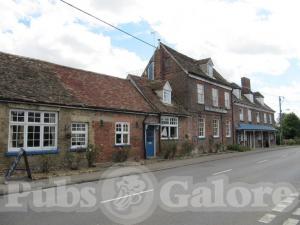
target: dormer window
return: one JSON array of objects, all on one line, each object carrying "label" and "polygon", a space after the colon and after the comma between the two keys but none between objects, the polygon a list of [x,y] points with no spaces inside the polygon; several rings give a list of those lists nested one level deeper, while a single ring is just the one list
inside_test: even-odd
[{"label": "dormer window", "polygon": [[241,99],[241,90],[239,89],[233,89],[233,94],[239,99]]},{"label": "dormer window", "polygon": [[166,83],[163,88],[163,95],[162,97],[163,103],[167,104],[171,104],[172,100],[172,90],[170,85],[169,82],[166,82]]},{"label": "dormer window", "polygon": [[150,63],[147,68],[147,78],[150,80],[154,80],[154,62],[153,61],[151,62]]},{"label": "dormer window", "polygon": [[212,61],[209,61],[207,64],[207,75],[212,78],[213,78],[213,65]]}]

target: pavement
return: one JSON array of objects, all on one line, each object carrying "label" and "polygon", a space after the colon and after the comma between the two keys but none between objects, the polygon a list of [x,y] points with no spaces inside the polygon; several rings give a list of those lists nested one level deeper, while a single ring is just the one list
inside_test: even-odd
[{"label": "pavement", "polygon": [[[32,187],[30,192],[19,194],[7,194],[0,197],[0,224],[11,225],[24,224],[28,225],[47,224],[97,225],[120,224],[134,224],[157,225],[165,224],[180,225],[258,225],[266,224],[279,225],[293,225],[300,224],[300,204],[299,200],[300,184],[300,146],[265,149],[258,149],[254,151],[242,153],[233,153],[213,155],[185,160],[166,161],[147,165],[149,172],[139,174],[146,177],[153,177],[159,184],[154,183],[142,192],[127,194],[123,191],[119,196],[115,189],[117,184],[126,184],[127,179],[136,179],[140,168],[136,167],[137,171],[131,170],[106,174],[104,171],[72,177],[68,182],[70,190],[74,192],[84,193],[88,188],[96,190],[96,195],[100,208],[85,209],[87,198],[79,204],[67,209],[58,208],[54,204],[55,200],[60,202],[67,196],[58,194],[58,187],[47,186],[44,181],[39,185]],[[171,210],[160,205],[153,204],[155,198],[163,198],[167,196],[162,194],[163,181],[169,180],[175,177],[185,182],[192,178],[194,183],[203,183],[210,179],[228,178],[229,184],[247,184],[252,187],[260,187],[260,185],[287,185],[294,190],[272,206],[270,198],[266,197],[266,202],[268,206],[259,210],[253,210],[250,206],[224,209],[211,207],[211,210],[194,210],[190,208],[171,208]],[[133,217],[131,211],[118,212],[121,220],[106,212],[114,205],[118,207],[125,206],[130,199],[133,206],[139,197],[144,200],[143,205],[137,205],[134,209],[136,213],[144,210],[144,214],[135,220],[130,222]],[[180,188],[172,190],[176,192],[169,198],[175,203],[179,201],[180,192],[187,193],[190,189]],[[15,200],[19,196],[23,208],[8,208],[7,199]],[[39,188],[44,188],[44,195],[40,195]],[[197,191],[193,191],[193,196],[197,196]],[[52,201],[45,201],[46,196]],[[183,195],[181,200],[186,199]],[[125,180],[119,177],[124,176]]]},{"label": "pavement", "polygon": [[[0,196],[15,193],[20,193],[30,191],[55,187],[62,185],[67,185],[78,184],[88,182],[98,181],[102,179],[106,179],[121,176],[132,175],[132,172],[128,173],[128,171],[120,171],[120,173],[112,175],[108,175],[104,173],[105,169],[101,168],[100,170],[93,172],[78,174],[67,176],[55,177],[48,179],[35,180],[31,181],[26,179],[16,180],[5,182],[4,178],[0,178]],[[241,156],[245,155],[254,154],[290,148],[296,148],[296,146],[277,146],[270,148],[259,148],[251,151],[245,152],[223,152],[216,154],[210,154],[198,157],[188,159],[166,160],[159,161],[155,162],[151,162],[145,165],[150,173],[151,172],[176,168],[181,167],[212,161]],[[23,183],[29,184],[31,185],[21,185]],[[135,167],[140,168],[136,164]],[[62,180],[65,182],[60,182]]]}]

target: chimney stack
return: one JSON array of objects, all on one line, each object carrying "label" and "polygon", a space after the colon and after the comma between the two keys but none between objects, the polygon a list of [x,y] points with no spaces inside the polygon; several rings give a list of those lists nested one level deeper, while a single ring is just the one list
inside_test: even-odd
[{"label": "chimney stack", "polygon": [[250,79],[245,77],[243,77],[241,78],[242,92],[243,94],[247,94],[251,93],[251,86]]}]

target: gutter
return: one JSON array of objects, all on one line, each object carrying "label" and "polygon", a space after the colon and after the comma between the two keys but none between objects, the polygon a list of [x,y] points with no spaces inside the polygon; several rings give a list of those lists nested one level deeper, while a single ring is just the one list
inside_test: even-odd
[{"label": "gutter", "polygon": [[110,108],[96,107],[91,107],[71,105],[65,105],[54,103],[55,104],[50,103],[38,102],[39,101],[34,102],[21,100],[14,100],[4,99],[0,99],[0,102],[7,103],[22,104],[37,105],[51,107],[57,107],[71,109],[78,109],[96,111],[109,112],[122,113],[126,114],[145,115],[152,115],[156,116],[159,114],[155,113],[145,112],[130,110],[126,110]]}]

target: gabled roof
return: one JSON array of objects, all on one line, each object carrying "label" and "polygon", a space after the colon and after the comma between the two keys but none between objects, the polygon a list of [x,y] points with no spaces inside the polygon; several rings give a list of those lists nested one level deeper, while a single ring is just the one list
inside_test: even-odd
[{"label": "gabled roof", "polygon": [[232,95],[234,103],[238,103],[249,106],[264,110],[269,111],[276,112],[273,109],[266,104],[263,105],[261,104],[254,98],[254,102],[253,103],[246,97],[242,94],[241,97],[241,99],[239,99],[234,95]]},{"label": "gabled roof", "polygon": [[[145,98],[155,109],[157,111],[164,114],[169,114],[184,115],[182,116],[188,115],[188,112],[180,105],[176,102],[176,99],[172,98],[172,105],[163,104],[159,97],[156,93],[156,91],[161,90],[162,90],[164,86],[166,83],[166,81],[160,80],[149,80],[143,77],[141,77],[133,75],[128,75],[128,79],[130,79]],[[157,89],[157,87],[161,87],[161,89]]]},{"label": "gabled roof", "polygon": [[170,54],[177,62],[180,66],[182,68],[186,71],[192,74],[203,78],[211,81],[225,85],[231,87],[230,83],[223,77],[214,68],[213,72],[213,76],[214,78],[209,77],[200,67],[200,65],[208,63],[211,59],[209,58],[200,60],[196,60],[181,53],[161,43],[160,42],[160,46],[166,50],[166,52]]},{"label": "gabled roof", "polygon": [[260,98],[264,98],[264,96],[259,92],[255,92],[253,93],[255,97]]},{"label": "gabled roof", "polygon": [[233,82],[232,81],[231,86],[233,89],[241,89],[239,90],[243,89],[237,84]]},{"label": "gabled roof", "polygon": [[129,80],[114,77],[59,65],[34,59],[18,56],[0,52],[0,99],[5,100],[25,101],[35,103],[41,103],[81,107],[89,107],[93,108],[139,112],[153,112],[152,108],[132,85]]}]

